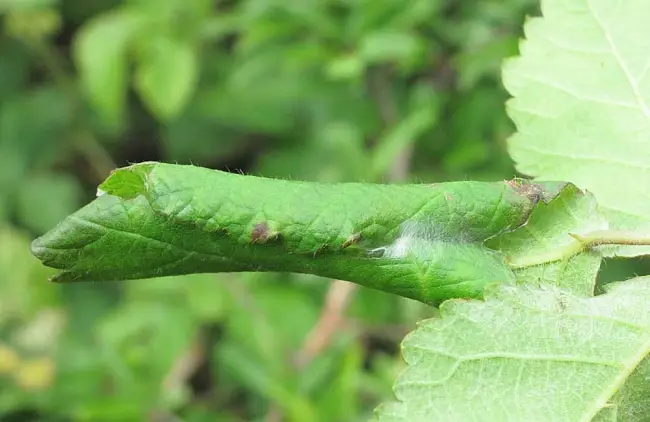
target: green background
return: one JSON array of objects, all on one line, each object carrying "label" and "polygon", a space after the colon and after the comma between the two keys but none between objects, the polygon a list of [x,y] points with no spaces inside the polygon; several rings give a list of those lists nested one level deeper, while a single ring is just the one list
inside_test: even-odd
[{"label": "green background", "polygon": [[[516,175],[505,145],[514,128],[503,111],[507,95],[500,82],[501,59],[515,54],[525,15],[538,13],[533,0],[307,0],[297,1],[275,0],[0,0],[0,421],[366,421],[376,405],[392,397],[391,384],[403,367],[398,343],[418,320],[436,315],[434,308],[362,287],[348,294],[349,303],[326,342],[303,364],[298,361],[309,338],[323,339],[317,324],[320,314],[333,315],[327,304],[328,290],[340,299],[341,286],[316,277],[285,274],[202,275],[122,283],[55,285],[46,281],[51,272],[29,254],[29,242],[94,197],[96,187],[114,167],[147,160],[181,163],[272,177],[326,181],[431,182],[453,180],[503,180]],[[609,263],[604,271],[619,280],[628,267]]]}]

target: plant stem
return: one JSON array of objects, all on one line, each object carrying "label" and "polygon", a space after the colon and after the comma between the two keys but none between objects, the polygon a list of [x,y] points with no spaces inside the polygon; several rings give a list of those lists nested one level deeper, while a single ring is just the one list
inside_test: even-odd
[{"label": "plant stem", "polygon": [[574,238],[580,242],[584,247],[589,248],[605,245],[621,245],[644,246],[650,246],[650,236],[646,235],[640,235],[612,230],[603,230],[601,231],[595,231],[583,236],[575,234],[569,234]]},{"label": "plant stem", "polygon": [[536,254],[532,256],[519,258],[515,260],[510,260],[506,257],[506,262],[509,267],[513,269],[517,269],[529,267],[546,264],[567,259],[583,251],[585,247],[581,242],[577,241],[566,245],[555,248],[544,253]]}]

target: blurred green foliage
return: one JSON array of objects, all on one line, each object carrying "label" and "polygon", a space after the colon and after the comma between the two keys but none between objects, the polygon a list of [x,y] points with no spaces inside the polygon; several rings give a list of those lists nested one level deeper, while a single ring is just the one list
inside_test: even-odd
[{"label": "blurred green foliage", "polygon": [[358,289],[329,343],[301,368],[296,358],[322,312],[330,282],[313,277],[284,274],[209,275],[106,284],[55,285],[45,282],[50,272],[29,254],[28,243],[92,198],[97,185],[113,167],[146,160],[186,163],[276,177],[331,181],[437,181],[463,179],[496,180],[514,176],[504,141],[513,129],[504,112],[506,95],[499,81],[500,60],[515,53],[524,15],[536,12],[534,0],[301,0],[0,0],[1,25],[0,40],[0,420],[5,421],[276,421],[366,421],[377,404],[391,395],[391,384],[402,367],[398,343],[417,320],[434,315],[435,309],[368,289]]}]

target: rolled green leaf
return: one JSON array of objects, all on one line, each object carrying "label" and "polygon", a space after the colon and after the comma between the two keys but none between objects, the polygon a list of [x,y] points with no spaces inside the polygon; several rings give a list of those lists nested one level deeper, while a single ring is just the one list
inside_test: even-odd
[{"label": "rolled green leaf", "polygon": [[477,298],[489,282],[514,282],[514,275],[500,252],[484,246],[486,240],[523,225],[538,201],[548,202],[562,190],[564,183],[533,183],[521,180],[498,182],[454,182],[434,184],[397,185],[301,182],[240,175],[191,166],[147,162],[116,170],[100,187],[98,198],[63,221],[55,228],[33,242],[31,252],[47,265],[61,270],[52,280],[58,282],[126,280],[196,273],[263,271],[305,273],[340,279],[433,304],[449,298]]}]

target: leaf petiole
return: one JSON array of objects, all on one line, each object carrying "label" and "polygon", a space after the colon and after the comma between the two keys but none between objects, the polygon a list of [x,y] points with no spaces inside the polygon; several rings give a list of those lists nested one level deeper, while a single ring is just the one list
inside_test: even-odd
[{"label": "leaf petiole", "polygon": [[538,254],[530,258],[521,258],[510,260],[506,259],[508,266],[513,269],[516,269],[546,264],[569,258],[587,249],[591,249],[599,246],[612,245],[645,246],[650,246],[650,236],[646,236],[614,230],[599,230],[583,235],[572,233],[568,235],[577,241],[551,250],[544,254]]},{"label": "leaf petiole", "polygon": [[585,248],[591,248],[604,245],[618,245],[641,246],[646,246],[650,245],[650,236],[646,235],[641,235],[613,230],[601,230],[592,232],[586,235],[581,235],[570,233],[569,235],[580,242]]},{"label": "leaf petiole", "polygon": [[529,257],[521,257],[514,259],[506,257],[506,264],[512,269],[518,269],[551,263],[567,259],[578,254],[584,250],[584,245],[579,242],[572,242],[564,246],[552,249],[545,253],[539,254]]}]

